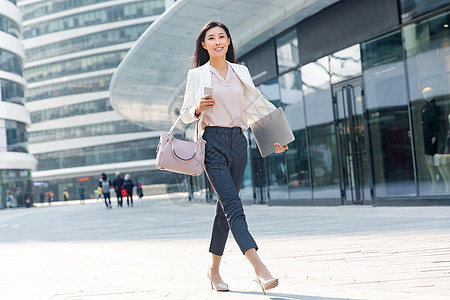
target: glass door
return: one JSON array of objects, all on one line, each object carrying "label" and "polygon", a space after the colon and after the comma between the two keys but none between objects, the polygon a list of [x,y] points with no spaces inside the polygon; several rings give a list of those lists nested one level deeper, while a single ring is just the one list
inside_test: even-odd
[{"label": "glass door", "polygon": [[359,76],[358,78],[347,80],[333,86],[333,104],[335,121],[338,152],[339,167],[342,204],[361,204],[370,198],[370,192],[368,176],[368,165],[366,139],[366,121],[364,117],[364,104],[362,84],[362,80]]},{"label": "glass door", "polygon": [[270,200],[269,195],[268,172],[268,168],[266,159],[262,158],[260,154],[253,135],[250,131],[248,135],[249,141],[249,155],[251,162],[251,166],[253,193],[253,198],[254,204],[268,204]]}]

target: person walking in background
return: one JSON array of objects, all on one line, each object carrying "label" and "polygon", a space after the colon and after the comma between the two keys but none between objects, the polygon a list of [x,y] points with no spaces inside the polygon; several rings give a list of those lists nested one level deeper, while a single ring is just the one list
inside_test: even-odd
[{"label": "person walking in background", "polygon": [[11,192],[8,192],[6,199],[6,205],[7,209],[12,208],[13,206],[12,204],[13,200],[13,196]]},{"label": "person walking in background", "polygon": [[136,192],[142,204],[142,198],[143,196],[142,185],[138,178],[135,182]]},{"label": "person walking in background", "polygon": [[182,178],[181,183],[182,194],[183,193],[187,193],[188,189],[187,188],[187,182],[185,178]]},{"label": "person walking in background", "polygon": [[[112,209],[111,201],[110,196],[110,192],[111,182],[107,177],[105,173],[103,173],[102,172],[101,177],[99,180],[99,187],[101,187],[105,202],[106,208]],[[107,200],[109,200],[109,204],[108,202]]]},{"label": "person walking in background", "polygon": [[120,177],[120,172],[116,172],[116,177],[113,181],[113,185],[116,195],[118,204],[116,205],[122,207],[123,207],[123,197],[122,192],[124,181],[124,179]]},{"label": "person walking in background", "polygon": [[51,202],[53,201],[53,195],[54,195],[52,191],[47,191],[46,194],[46,200],[48,201],[48,205],[51,206]]},{"label": "person walking in background", "polygon": [[[263,98],[260,92],[255,87],[247,67],[237,64],[232,41],[228,28],[223,23],[210,21],[202,29],[196,41],[196,47],[193,59],[194,68],[188,71],[186,88],[181,112],[183,122],[188,123],[199,121],[198,125],[202,131],[202,138],[206,141],[205,150],[205,168],[206,174],[214,189],[218,198],[209,251],[212,253],[212,263],[207,273],[212,287],[219,291],[228,291],[228,285],[224,283],[220,275],[219,267],[230,228],[240,249],[252,265],[256,274],[256,281],[264,291],[278,286],[278,279],[273,277],[256,252],[258,247],[249,231],[239,193],[242,183],[247,160],[247,141],[243,133],[250,125],[276,109],[274,105]],[[274,150],[277,154],[283,152],[289,147],[274,143]],[[204,87],[212,87],[213,95],[204,95]]]},{"label": "person walking in background", "polygon": [[80,199],[80,203],[85,203],[85,189],[82,183],[81,183],[78,189],[79,199]]},{"label": "person walking in background", "polygon": [[50,193],[48,190],[45,194],[45,199],[49,204],[50,206]]},{"label": "person walking in background", "polygon": [[24,195],[25,202],[25,206],[26,208],[30,208],[33,204],[33,202],[32,195],[30,193],[26,192]]},{"label": "person walking in background", "polygon": [[67,190],[65,189],[63,193],[63,198],[64,202],[68,202],[67,201],[69,198],[69,194]]},{"label": "person walking in background", "polygon": [[98,194],[97,198],[97,202],[102,196],[102,187],[100,186],[98,186],[97,189]]},{"label": "person walking in background", "polygon": [[40,203],[43,203],[44,201],[45,196],[43,192],[39,192],[41,193],[39,195]]},{"label": "person walking in background", "polygon": [[127,205],[129,208],[130,204],[130,199],[131,201],[131,205],[133,208],[133,195],[132,197],[133,191],[134,183],[133,183],[129,174],[126,174],[124,178],[125,179],[124,184],[124,189],[126,190],[127,196]]},{"label": "person walking in background", "polygon": [[194,181],[192,176],[190,176],[189,179],[189,201],[193,201],[194,199],[194,190],[195,192],[194,187],[195,189],[194,185]]}]

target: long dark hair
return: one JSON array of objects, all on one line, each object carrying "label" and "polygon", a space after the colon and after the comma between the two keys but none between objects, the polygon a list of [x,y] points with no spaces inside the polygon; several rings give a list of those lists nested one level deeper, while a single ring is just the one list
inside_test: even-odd
[{"label": "long dark hair", "polygon": [[226,55],[226,60],[235,64],[236,60],[235,53],[233,44],[231,36],[227,26],[220,22],[214,21],[209,21],[202,29],[196,41],[196,47],[193,58],[192,67],[198,67],[208,62],[210,58],[209,54],[206,49],[203,48],[202,43],[205,39],[206,32],[212,28],[217,27],[221,27],[225,32],[230,41]]}]

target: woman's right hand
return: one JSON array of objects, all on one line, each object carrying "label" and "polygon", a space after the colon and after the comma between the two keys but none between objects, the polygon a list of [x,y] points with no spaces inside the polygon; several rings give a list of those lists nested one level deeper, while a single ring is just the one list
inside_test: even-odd
[{"label": "woman's right hand", "polygon": [[197,106],[195,110],[195,114],[197,118],[201,113],[202,112],[214,107],[215,103],[215,100],[211,97],[214,95],[205,95],[205,96],[201,98],[200,102]]}]

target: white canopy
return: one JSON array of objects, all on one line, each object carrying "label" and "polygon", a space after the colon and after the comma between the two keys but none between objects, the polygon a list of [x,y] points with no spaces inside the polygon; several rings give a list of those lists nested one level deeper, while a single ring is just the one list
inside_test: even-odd
[{"label": "white canopy", "polygon": [[183,0],[179,0],[161,15],[143,34],[132,48],[114,73],[110,86],[110,100],[115,110],[127,119],[152,130],[167,130],[178,114],[182,101],[178,96],[184,87],[187,72],[191,63],[190,58],[193,54],[195,41],[202,27],[210,20],[222,21],[230,30],[238,57],[243,55],[293,25],[340,0]]}]

